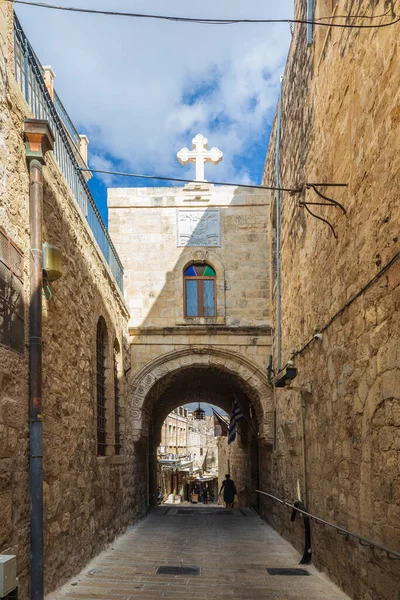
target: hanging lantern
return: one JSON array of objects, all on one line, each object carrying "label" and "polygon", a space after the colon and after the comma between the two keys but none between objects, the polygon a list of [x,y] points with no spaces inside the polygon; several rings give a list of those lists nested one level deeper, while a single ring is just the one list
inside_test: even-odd
[{"label": "hanging lantern", "polygon": [[200,403],[200,401],[198,407],[193,413],[195,421],[196,420],[204,420],[205,418],[205,411],[201,408]]}]

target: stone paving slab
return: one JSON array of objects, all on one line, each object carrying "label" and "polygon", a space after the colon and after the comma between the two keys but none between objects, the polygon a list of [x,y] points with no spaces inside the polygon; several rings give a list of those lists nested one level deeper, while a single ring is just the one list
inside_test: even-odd
[{"label": "stone paving slab", "polygon": [[[276,567],[294,568],[298,566],[300,555],[270,527],[251,511],[234,509],[232,515],[217,512],[221,510],[219,506],[207,511],[190,509],[187,514],[160,505],[148,517],[115,541],[110,550],[101,554],[84,569],[81,574],[58,591],[48,596],[47,600],[203,600],[284,600],[349,600],[347,596],[312,566],[305,566],[312,576],[291,576],[269,575],[265,568]],[[199,567],[200,575],[173,575],[157,574],[158,566],[176,566]]]}]

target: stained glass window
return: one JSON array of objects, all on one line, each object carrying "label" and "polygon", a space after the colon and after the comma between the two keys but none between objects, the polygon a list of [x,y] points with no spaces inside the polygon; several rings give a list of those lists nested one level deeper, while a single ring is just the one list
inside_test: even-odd
[{"label": "stained glass window", "polygon": [[209,264],[202,263],[200,264],[193,264],[187,267],[184,272],[185,298],[185,317],[215,317],[215,290],[216,272]]}]

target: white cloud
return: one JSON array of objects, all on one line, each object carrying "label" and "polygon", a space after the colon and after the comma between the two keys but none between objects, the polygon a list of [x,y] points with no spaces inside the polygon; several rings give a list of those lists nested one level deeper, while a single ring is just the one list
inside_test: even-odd
[{"label": "white cloud", "polygon": [[[112,161],[99,154],[91,153],[90,160],[90,164],[91,168],[95,170],[110,171],[115,171],[115,166]],[[113,183],[113,176],[109,174],[105,173],[97,174],[107,187],[111,187]]]},{"label": "white cloud", "polygon": [[[288,25],[257,24],[253,25],[209,26],[94,16],[17,6],[23,27],[43,64],[52,64],[57,76],[56,88],[78,128],[86,130],[90,141],[89,161],[94,167],[106,155],[122,160],[125,168],[134,171],[191,177],[192,171],[179,165],[174,155],[183,146],[191,146],[191,137],[200,132],[208,137],[210,146],[217,146],[224,151],[224,160],[212,174],[212,178],[248,181],[246,170],[237,158],[247,158],[246,150],[252,142],[262,135],[273,116],[290,37]],[[58,4],[93,8],[194,16],[261,18],[290,18],[293,13],[293,0],[272,1],[250,0],[245,3],[239,0],[204,0],[200,3],[130,0],[58,0]],[[208,85],[208,93],[191,100],[191,105],[183,104],[183,98]],[[205,174],[211,180],[211,171]]]}]

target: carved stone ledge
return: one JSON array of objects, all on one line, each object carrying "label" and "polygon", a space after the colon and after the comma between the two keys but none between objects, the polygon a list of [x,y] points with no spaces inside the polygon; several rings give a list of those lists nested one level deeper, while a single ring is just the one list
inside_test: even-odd
[{"label": "carved stone ledge", "polygon": [[202,325],[181,322],[175,326],[167,327],[139,327],[129,328],[129,334],[132,336],[146,335],[151,336],[160,335],[164,336],[177,335],[208,335],[212,334],[225,335],[250,336],[254,337],[267,336],[271,336],[272,331],[270,326],[244,326],[240,327],[232,326],[228,326],[219,323]]}]

